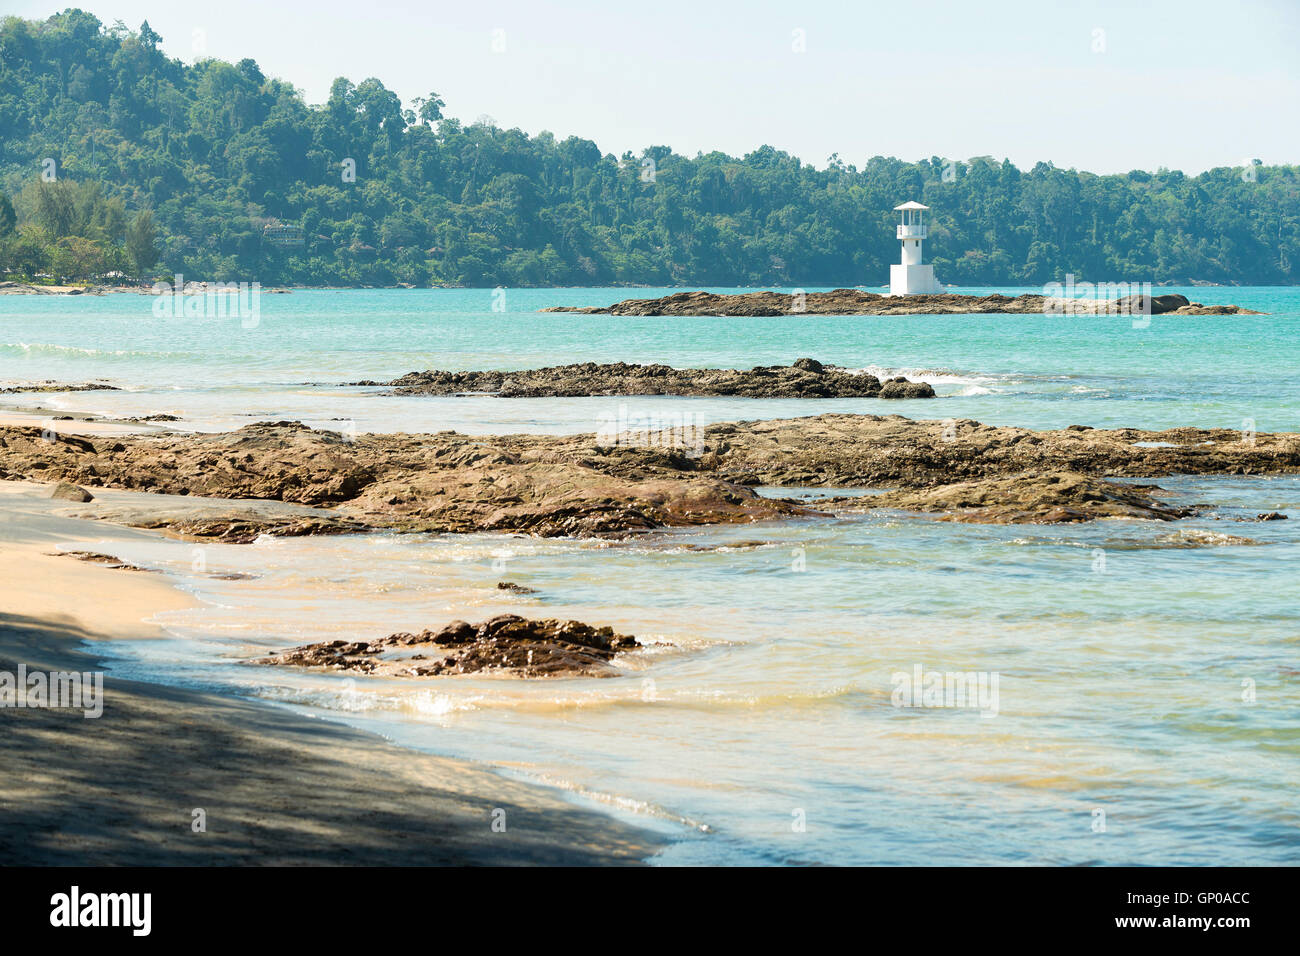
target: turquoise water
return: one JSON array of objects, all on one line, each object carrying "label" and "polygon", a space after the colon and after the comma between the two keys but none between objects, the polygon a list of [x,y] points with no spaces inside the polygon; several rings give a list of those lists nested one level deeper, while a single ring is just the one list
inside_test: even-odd
[{"label": "turquoise water", "polygon": [[[625,543],[475,535],[377,535],[202,546],[176,541],[114,545],[114,554],[164,571],[204,600],[198,609],[161,616],[172,639],[107,648],[118,672],[253,695],[378,731],[405,745],[492,762],[647,822],[676,838],[662,863],[792,863],[1293,864],[1300,860],[1300,695],[1299,478],[1162,478],[1161,485],[1213,509],[1185,522],[1110,521],[1072,527],[977,527],[891,513],[653,534]],[[265,416],[351,419],[358,428],[590,431],[610,401],[385,398],[334,383],[427,368],[525,367],[579,360],[656,360],[678,365],[765,365],[807,355],[853,367],[925,371],[942,398],[912,403],[629,401],[652,414],[685,407],[704,420],[855,410],[1033,425],[1202,425],[1297,431],[1300,289],[1182,289],[1196,301],[1244,304],[1272,315],[1162,319],[1137,329],[1128,318],[955,317],[720,319],[631,319],[536,315],[542,304],[600,303],[667,290],[508,290],[506,313],[492,313],[490,291],[301,292],[264,298],[257,329],[153,320],[144,298],[0,300],[0,379],[110,379],[135,391],[3,397],[115,413],[184,408],[193,428]],[[331,637],[370,637],[506,612],[608,623],[651,644],[621,661],[621,677],[540,682],[470,678],[421,683],[270,670],[239,663],[268,650]],[[896,706],[900,677],[923,674],[981,675],[998,693],[974,706]],[[497,591],[503,579],[537,588],[531,597]],[[1264,510],[1287,513],[1289,521],[1246,521]]]},{"label": "turquoise water", "polygon": [[[261,297],[257,327],[245,329],[240,318],[155,318],[152,297],[126,294],[72,298],[0,296],[0,383],[104,379],[131,392],[28,397],[27,402],[121,416],[167,410],[199,428],[230,428],[258,418],[296,418],[320,425],[343,418],[359,431],[594,431],[610,400],[390,399],[336,386],[340,382],[389,379],[422,368],[524,368],[578,361],[657,361],[681,367],[787,363],[805,354],[848,367],[901,372],[933,382],[943,402],[836,401],[820,403],[817,410],[879,412],[882,407],[911,417],[963,418],[1036,427],[1131,425],[1163,427],[1189,424],[1238,428],[1251,417],[1259,430],[1300,430],[1300,344],[1300,288],[1176,288],[1197,302],[1236,304],[1272,313],[1258,316],[1160,318],[1138,329],[1128,317],[1019,316],[919,317],[625,318],[536,313],[547,304],[592,305],[669,293],[667,289],[506,290],[502,312],[494,312],[492,290],[302,291]],[[808,414],[798,401],[636,400],[647,415],[687,412],[701,422]]]}]

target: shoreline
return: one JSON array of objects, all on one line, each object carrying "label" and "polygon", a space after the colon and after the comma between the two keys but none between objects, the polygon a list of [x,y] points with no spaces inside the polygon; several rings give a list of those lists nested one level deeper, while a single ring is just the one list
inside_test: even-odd
[{"label": "shoreline", "polygon": [[[0,707],[0,759],[7,770],[0,788],[0,854],[8,865],[323,865],[636,865],[654,855],[669,840],[577,802],[543,785],[512,779],[495,768],[400,747],[377,735],[261,702],[178,687],[109,677],[104,677],[103,716],[87,720],[79,710]],[[0,482],[0,573],[0,672],[98,671],[98,658],[83,643],[161,637],[161,628],[144,620],[152,612],[192,605],[192,599],[162,576],[50,554],[57,544],[94,548],[101,539],[152,534],[66,516],[68,503],[41,497],[42,485]],[[192,832],[192,810],[206,810],[206,833]],[[494,810],[505,810],[506,832],[493,831]],[[75,614],[67,611],[70,594],[78,595]]]}]

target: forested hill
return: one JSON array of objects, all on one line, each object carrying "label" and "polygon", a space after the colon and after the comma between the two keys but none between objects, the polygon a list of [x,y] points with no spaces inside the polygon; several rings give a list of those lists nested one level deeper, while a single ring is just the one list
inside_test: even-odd
[{"label": "forested hill", "polygon": [[[1300,168],[1252,165],[1187,176],[1174,170],[1102,176],[1040,164],[1028,171],[984,157],[950,165],[875,157],[856,165],[834,158],[821,170],[765,145],[740,159],[718,153],[684,157],[663,145],[615,158],[588,140],[522,132],[442,117],[443,102],[432,92],[408,109],[377,79],[335,81],[325,105],[309,106],[287,81],[266,77],[254,61],[185,63],[165,56],[147,22],[135,32],[72,9],[40,23],[7,17],[0,29],[0,273],[71,276],[109,271],[311,285],[684,285],[837,286],[884,283],[898,254],[892,206],[912,198],[934,207],[928,252],[943,282],[976,285],[1038,285],[1074,273],[1080,280],[1289,284],[1300,282]],[[1124,137],[1123,127],[1082,124],[1078,135]],[[1178,130],[1168,132],[1176,156]]]}]

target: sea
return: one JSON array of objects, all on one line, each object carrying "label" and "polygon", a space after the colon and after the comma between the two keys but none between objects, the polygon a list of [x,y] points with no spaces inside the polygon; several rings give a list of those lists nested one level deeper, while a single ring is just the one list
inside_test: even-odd
[{"label": "sea", "polygon": [[[1300,851],[1300,476],[1171,477],[1159,484],[1211,508],[1177,523],[1119,519],[1072,526],[974,526],[891,512],[647,533],[625,541],[489,535],[374,534],[201,545],[165,538],[113,543],[113,554],[164,573],[198,599],[195,608],[157,614],[167,638],[95,645],[112,674],[245,696],[376,732],[405,747],[472,760],[565,792],[579,806],[639,822],[664,838],[656,864],[1296,865]],[[942,316],[614,317],[537,311],[667,295],[676,289],[297,290],[259,296],[255,315],[170,315],[150,295],[0,296],[0,385],[102,381],[115,390],[4,394],[0,406],[39,408],[42,415],[177,416],[154,426],[220,432],[258,421],[296,420],[345,433],[584,434],[613,421],[655,427],[852,412],[1033,427],[1217,427],[1251,433],[1300,430],[1300,288],[1159,287],[1207,304],[1236,304],[1268,314],[1221,316],[946,315]],[[637,636],[647,647],[621,656],[616,677],[530,681],[495,676],[408,681],[254,666],[249,658],[314,640],[372,638],[500,614],[572,618]],[[588,361],[745,368],[804,358],[931,382],[938,398],[912,401],[629,397],[546,399],[386,396],[376,382],[421,369],[521,369]],[[763,488],[762,494],[818,498],[826,488]],[[1037,292],[1041,289],[954,289],[971,294]],[[503,580],[534,589],[526,595],[497,589]],[[1256,522],[1267,511],[1291,520]]]}]

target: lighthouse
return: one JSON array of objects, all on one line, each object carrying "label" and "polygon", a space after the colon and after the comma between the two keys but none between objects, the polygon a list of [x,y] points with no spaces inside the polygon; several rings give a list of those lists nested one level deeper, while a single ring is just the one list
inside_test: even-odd
[{"label": "lighthouse", "polygon": [[924,222],[924,214],[930,208],[912,200],[895,207],[895,211],[901,213],[896,235],[902,245],[901,263],[890,266],[890,295],[894,296],[924,293],[938,293],[943,291],[935,277],[932,265],[922,264],[922,242],[927,236],[927,228]]}]

